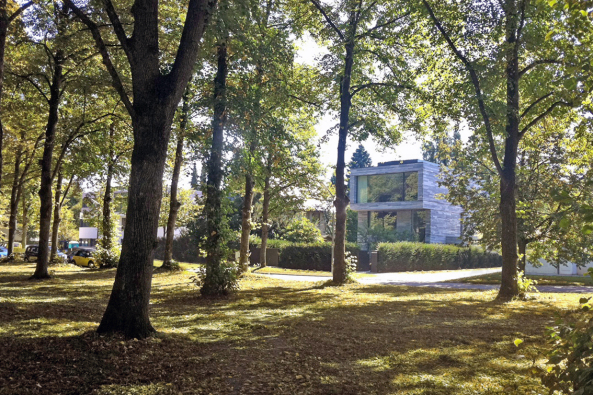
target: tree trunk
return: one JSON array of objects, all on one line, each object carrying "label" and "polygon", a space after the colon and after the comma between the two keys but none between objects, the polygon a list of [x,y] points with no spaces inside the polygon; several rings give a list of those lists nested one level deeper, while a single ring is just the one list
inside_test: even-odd
[{"label": "tree trunk", "polygon": [[242,273],[248,271],[249,261],[249,238],[251,230],[251,219],[254,189],[254,183],[252,175],[248,173],[245,176],[245,189],[242,213],[242,221],[240,245],[240,252],[239,269]]},{"label": "tree trunk", "polygon": [[500,210],[502,226],[501,242],[503,263],[502,270],[501,285],[498,298],[504,300],[511,299],[519,294],[517,279],[517,226],[516,203],[516,165],[519,137],[519,67],[517,34],[519,15],[515,0],[505,0],[506,24],[506,52],[507,110],[505,150],[500,186]]},{"label": "tree trunk", "polygon": [[28,237],[28,225],[29,227],[28,218],[28,207],[26,195],[26,192],[22,192],[22,206],[23,210],[22,217],[22,246],[24,249],[27,245]]},{"label": "tree trunk", "polygon": [[19,147],[15,156],[14,172],[14,176],[11,190],[10,205],[8,237],[7,253],[8,255],[12,254],[16,230],[17,222],[18,205],[21,191],[19,180],[20,176],[20,167],[22,155],[22,148]]},{"label": "tree trunk", "polygon": [[345,154],[349,123],[349,113],[351,105],[350,84],[351,86],[351,74],[354,61],[354,41],[350,41],[345,45],[346,53],[344,69],[344,74],[341,80],[340,101],[341,106],[340,113],[340,121],[338,147],[338,154],[336,168],[336,195],[334,203],[336,210],[336,220],[334,246],[334,256],[333,279],[334,283],[343,284],[346,280],[345,245],[347,212],[346,211],[349,201],[345,188]]},{"label": "tree trunk", "polygon": [[54,211],[54,215],[52,227],[51,240],[51,249],[50,262],[54,262],[59,247],[58,244],[58,237],[59,227],[61,220],[61,201],[62,191],[63,175],[61,170],[62,169],[58,170],[56,186],[55,195]]},{"label": "tree trunk", "polygon": [[183,154],[184,136],[187,126],[189,114],[188,92],[187,89],[183,99],[182,111],[179,134],[177,140],[174,165],[171,185],[169,214],[167,224],[164,257],[162,268],[168,270],[173,269],[172,258],[173,243],[175,232],[177,216],[181,204],[177,199],[180,172],[183,162]]},{"label": "tree trunk", "polygon": [[262,213],[262,226],[260,253],[260,267],[267,267],[267,251],[268,229],[269,206],[270,202],[270,178],[269,174],[265,177],[264,188],[263,200]]},{"label": "tree trunk", "polygon": [[99,333],[121,332],[130,338],[146,338],[155,332],[149,320],[149,304],[154,255],[154,250],[156,246],[158,223],[162,193],[162,177],[167,154],[167,149],[174,108],[143,98],[135,97],[135,107],[137,114],[133,124],[135,139],[131,162],[131,170],[128,194],[128,205],[122,250],[110,299],[98,330]]},{"label": "tree trunk", "polygon": [[221,236],[223,217],[222,213],[221,194],[220,190],[223,176],[222,162],[224,135],[224,126],[226,119],[226,88],[227,64],[227,48],[224,42],[217,47],[217,72],[214,82],[214,112],[212,124],[212,143],[210,156],[207,163],[206,200],[204,209],[207,221],[207,238],[205,248],[207,253],[206,262],[206,278],[200,293],[204,295],[217,295],[219,291],[216,279],[220,269],[220,264],[222,259]]},{"label": "tree trunk", "polygon": [[4,69],[4,63],[6,42],[8,26],[9,26],[9,21],[7,13],[7,9],[6,0],[3,0],[1,3],[2,8],[0,18],[0,184],[1,184],[3,173],[3,127],[1,116],[2,112],[2,107],[1,107],[3,91]]},{"label": "tree trunk", "polygon": [[41,163],[41,184],[39,192],[40,202],[39,252],[35,272],[31,278],[34,279],[45,279],[50,278],[48,271],[49,257],[49,246],[50,230],[52,210],[52,160],[56,128],[59,117],[58,111],[60,102],[61,90],[63,82],[62,54],[59,50],[54,57],[54,70],[50,89],[49,110],[48,119],[45,136],[44,148]]},{"label": "tree trunk", "polygon": [[110,144],[109,149],[109,160],[107,168],[106,182],[102,212],[103,216],[102,221],[102,234],[101,245],[104,249],[111,250],[113,237],[112,230],[111,208],[112,196],[111,187],[114,170],[114,144],[112,143],[114,138],[114,132],[115,124],[111,123],[109,131]]}]

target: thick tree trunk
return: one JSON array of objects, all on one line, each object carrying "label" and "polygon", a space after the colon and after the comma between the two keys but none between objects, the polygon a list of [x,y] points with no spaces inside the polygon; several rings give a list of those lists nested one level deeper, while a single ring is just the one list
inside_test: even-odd
[{"label": "thick tree trunk", "polygon": [[206,262],[206,278],[200,293],[204,295],[216,295],[220,292],[216,282],[216,277],[220,270],[220,264],[222,259],[221,234],[223,217],[222,212],[221,191],[220,191],[223,175],[222,163],[224,132],[224,126],[226,119],[226,88],[227,64],[227,45],[223,43],[217,47],[217,72],[214,82],[214,112],[212,124],[212,143],[210,156],[207,163],[206,200],[204,209],[207,221],[207,238],[205,248],[207,253]]},{"label": "thick tree trunk", "polygon": [[265,179],[264,186],[263,200],[262,211],[261,239],[260,254],[260,267],[267,267],[267,245],[269,229],[268,223],[269,217],[270,191],[270,177],[268,174]]},{"label": "thick tree trunk", "polygon": [[7,253],[8,255],[12,254],[17,224],[18,205],[20,198],[21,189],[19,181],[20,177],[20,167],[22,155],[22,149],[19,147],[15,157],[14,172],[14,176],[11,190],[10,205],[8,237]]},{"label": "thick tree trunk", "polygon": [[173,269],[172,260],[172,253],[177,217],[181,204],[177,199],[178,191],[178,185],[181,169],[183,162],[183,156],[184,136],[187,125],[189,113],[188,93],[186,89],[186,94],[183,100],[182,112],[180,124],[180,129],[177,141],[174,166],[173,170],[170,195],[170,201],[169,214],[167,224],[163,266],[161,268],[169,270]]},{"label": "thick tree trunk", "polygon": [[511,299],[519,294],[517,279],[517,240],[516,189],[516,165],[519,137],[519,67],[517,35],[519,16],[518,10],[515,0],[505,0],[506,24],[506,51],[507,109],[505,151],[500,186],[500,210],[502,226],[501,242],[503,263],[502,270],[501,285],[498,298],[504,300]]},{"label": "thick tree trunk", "polygon": [[345,45],[346,53],[344,71],[341,82],[340,99],[341,108],[340,111],[340,121],[338,147],[338,155],[336,167],[336,194],[334,205],[336,209],[336,220],[334,246],[334,255],[333,278],[334,283],[343,284],[346,280],[345,246],[347,213],[346,211],[349,201],[345,187],[345,154],[349,122],[349,113],[351,105],[351,99],[350,90],[352,69],[354,61],[354,42],[350,41]]},{"label": "thick tree trunk", "polygon": [[23,211],[22,216],[22,246],[24,249],[27,245],[28,239],[28,225],[29,227],[28,219],[29,221],[28,214],[28,206],[27,201],[26,192],[22,192],[22,207]]},{"label": "thick tree trunk", "polygon": [[62,54],[59,50],[54,57],[54,71],[50,90],[49,111],[48,119],[45,136],[44,148],[41,163],[41,184],[39,192],[40,202],[39,252],[35,272],[31,278],[34,279],[45,279],[50,278],[48,271],[49,257],[49,246],[50,230],[52,211],[52,160],[56,128],[59,117],[58,113],[62,86],[63,83]]},{"label": "thick tree trunk", "polygon": [[133,124],[135,140],[131,161],[131,170],[128,194],[128,205],[122,250],[110,299],[98,330],[99,333],[122,332],[129,338],[146,338],[155,332],[149,320],[149,304],[154,255],[156,244],[159,214],[162,195],[162,180],[174,107],[152,102],[136,97],[137,116]]},{"label": "thick tree trunk", "polygon": [[58,242],[58,238],[59,228],[61,220],[61,203],[62,191],[63,175],[61,170],[58,170],[55,193],[54,212],[52,228],[51,239],[51,249],[50,262],[54,262],[59,247]]}]

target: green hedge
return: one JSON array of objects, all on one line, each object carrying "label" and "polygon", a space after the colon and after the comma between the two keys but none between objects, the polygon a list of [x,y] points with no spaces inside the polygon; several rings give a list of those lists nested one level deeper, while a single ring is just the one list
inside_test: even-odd
[{"label": "green hedge", "polygon": [[378,272],[399,272],[421,270],[447,270],[497,267],[502,265],[502,258],[499,254],[487,251],[477,247],[460,247],[452,245],[432,244],[409,242],[399,242],[397,243],[380,243],[378,246]]},{"label": "green hedge", "polygon": [[[279,263],[279,267],[293,269],[327,271],[331,271],[331,266],[332,242],[321,242],[319,243],[307,244],[295,243],[283,246],[280,251]],[[347,243],[346,248],[351,254],[356,256],[360,250],[358,245],[354,243]]]}]

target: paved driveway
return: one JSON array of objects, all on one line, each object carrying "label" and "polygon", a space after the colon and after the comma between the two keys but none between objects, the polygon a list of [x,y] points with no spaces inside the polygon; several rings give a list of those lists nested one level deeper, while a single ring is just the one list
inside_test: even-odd
[{"label": "paved driveway", "polygon": [[[420,272],[384,273],[373,274],[366,272],[364,276],[356,280],[362,284],[397,285],[442,288],[492,290],[498,290],[500,285],[478,284],[472,284],[449,282],[444,282],[486,274],[500,272],[501,268],[454,270],[448,271]],[[540,292],[563,293],[593,293],[593,287],[585,286],[549,286],[543,285],[537,287]],[[280,279],[294,281],[304,281],[315,282],[327,280],[331,278],[327,276],[309,276],[277,274],[261,274],[259,275]]]}]

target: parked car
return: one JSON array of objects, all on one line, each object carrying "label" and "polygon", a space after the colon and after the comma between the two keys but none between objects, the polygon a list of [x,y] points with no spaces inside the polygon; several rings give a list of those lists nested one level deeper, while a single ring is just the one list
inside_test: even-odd
[{"label": "parked car", "polygon": [[70,263],[74,263],[74,256],[80,251],[94,251],[94,248],[86,247],[75,247],[77,248],[72,248],[67,254],[67,262]]},{"label": "parked car", "polygon": [[76,265],[86,267],[93,268],[96,266],[95,261],[93,254],[94,251],[90,250],[80,250],[74,255],[73,260]]},{"label": "parked car", "polygon": [[30,262],[32,257],[33,258],[37,258],[38,257],[39,249],[37,245],[29,245],[28,247],[27,245],[24,255],[24,259],[26,262]]},{"label": "parked car", "polygon": [[3,246],[0,246],[0,258],[6,257],[8,252],[7,248]]}]

